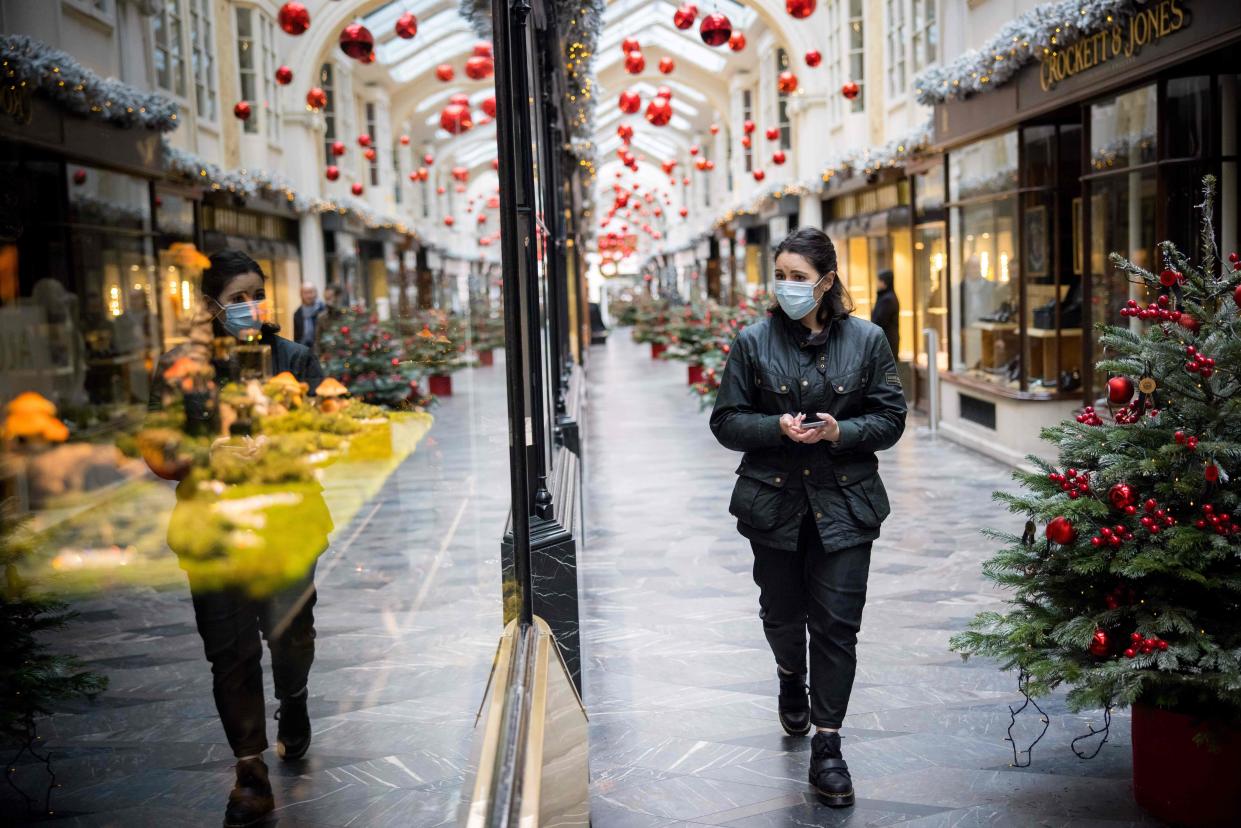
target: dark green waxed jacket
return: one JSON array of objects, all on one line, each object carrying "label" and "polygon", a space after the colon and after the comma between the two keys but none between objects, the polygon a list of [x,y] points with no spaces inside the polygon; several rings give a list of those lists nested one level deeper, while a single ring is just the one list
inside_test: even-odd
[{"label": "dark green waxed jacket", "polygon": [[[764,546],[796,550],[801,521],[807,508],[813,511],[824,548],[828,553],[878,538],[880,525],[891,509],[878,470],[876,452],[893,446],[903,433],[907,409],[893,355],[881,327],[849,315],[833,321],[823,344],[803,344],[805,328],[777,310],[770,318],[745,328],[732,344],[710,420],[711,430],[724,447],[744,453],[729,507],[742,535]],[[816,412],[828,412],[839,421],[841,433],[837,443],[799,444],[785,436],[778,425],[781,414],[805,413],[812,420]]]}]

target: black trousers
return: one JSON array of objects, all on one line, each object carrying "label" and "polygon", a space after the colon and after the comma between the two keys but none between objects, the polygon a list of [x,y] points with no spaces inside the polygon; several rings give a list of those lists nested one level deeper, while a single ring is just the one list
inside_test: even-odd
[{"label": "black trousers", "polygon": [[214,700],[230,746],[237,757],[260,754],[268,747],[262,667],[262,639],[266,639],[271,655],[274,689],[278,700],[297,694],[305,687],[313,660],[315,635],[313,609],[317,599],[313,565],[301,580],[270,596],[256,599],[239,589],[207,588],[189,581],[197,625],[212,672]]},{"label": "black trousers", "polygon": [[753,577],[760,589],[760,614],[764,631],[778,666],[789,672],[805,673],[807,668],[807,631],[809,635],[809,681],[812,725],[839,729],[844,719],[854,679],[856,664],[856,643],[865,602],[871,547],[870,542],[826,554],[809,510],[801,524],[797,551],[776,549],[752,543],[754,555]]}]

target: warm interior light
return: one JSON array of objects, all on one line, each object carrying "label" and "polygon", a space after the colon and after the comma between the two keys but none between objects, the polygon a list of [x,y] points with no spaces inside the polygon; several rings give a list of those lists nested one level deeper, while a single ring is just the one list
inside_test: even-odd
[{"label": "warm interior light", "polygon": [[979,260],[981,277],[985,280],[990,280],[990,264],[988,252],[982,251],[979,255]]}]

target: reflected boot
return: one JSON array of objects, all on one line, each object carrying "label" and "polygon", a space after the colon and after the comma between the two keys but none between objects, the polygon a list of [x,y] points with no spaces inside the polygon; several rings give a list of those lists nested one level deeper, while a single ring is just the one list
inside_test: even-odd
[{"label": "reflected boot", "polygon": [[267,768],[261,757],[257,756],[239,760],[236,765],[236,784],[230,793],[223,828],[241,828],[258,825],[264,822],[274,809],[274,801]]},{"label": "reflected boot", "polygon": [[854,805],[854,791],[847,765],[842,756],[841,747],[841,738],[839,733],[817,732],[812,740],[812,752],[809,773],[809,782],[816,791],[821,801],[831,807],[845,807]]},{"label": "reflected boot", "polygon": [[311,740],[311,727],[307,708],[308,688],[304,687],[300,692],[281,700],[281,704],[275,715],[278,725],[276,751],[283,761],[294,761],[302,758],[308,750]]},{"label": "reflected boot", "polygon": [[786,673],[778,667],[777,674],[780,685],[778,700],[778,713],[780,723],[786,733],[792,736],[804,736],[810,731],[810,707],[807,690],[805,673]]}]

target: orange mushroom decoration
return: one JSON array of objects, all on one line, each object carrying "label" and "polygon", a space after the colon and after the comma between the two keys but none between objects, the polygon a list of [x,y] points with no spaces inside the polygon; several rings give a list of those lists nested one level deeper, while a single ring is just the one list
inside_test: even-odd
[{"label": "orange mushroom decoration", "polygon": [[333,413],[340,410],[343,406],[340,398],[348,396],[349,392],[348,388],[334,378],[328,377],[321,382],[314,391],[319,400],[319,409],[324,413]]},{"label": "orange mushroom decoration", "polygon": [[9,402],[3,430],[5,439],[11,443],[20,442],[30,444],[63,442],[68,439],[69,433],[64,423],[56,417],[56,405],[35,392],[27,391],[22,393]]}]

